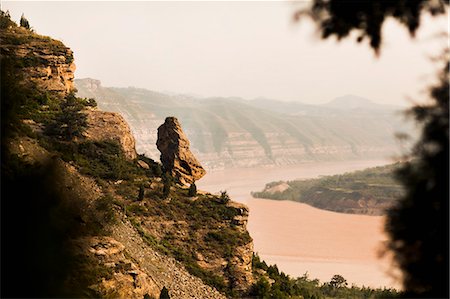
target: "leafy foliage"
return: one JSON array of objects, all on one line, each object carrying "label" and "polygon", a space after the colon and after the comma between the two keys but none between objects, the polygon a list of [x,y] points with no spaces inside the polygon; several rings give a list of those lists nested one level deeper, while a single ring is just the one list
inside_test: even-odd
[{"label": "leafy foliage", "polygon": [[[394,253],[397,262],[403,272],[403,283],[409,297],[448,297],[449,265],[449,92],[449,48],[445,45],[443,58],[445,65],[439,76],[439,83],[430,89],[432,103],[424,106],[416,105],[411,112],[423,129],[421,139],[414,147],[412,157],[416,158],[397,172],[399,178],[406,190],[398,205],[389,212],[386,229],[390,236],[390,246]],[[408,28],[412,36],[419,27],[422,12],[429,12],[432,16],[448,13],[449,0],[431,1],[424,0],[406,1],[350,1],[346,2],[335,0],[314,0],[310,10],[306,12],[318,25],[324,38],[335,35],[338,39],[348,36],[352,30],[360,31],[359,41],[368,36],[372,48],[378,53],[382,44],[381,27],[386,18],[393,17]],[[303,12],[296,15],[306,14]]]},{"label": "leafy foliage", "polygon": [[382,44],[382,26],[386,18],[394,18],[407,28],[413,37],[420,24],[420,20],[422,12],[428,12],[434,15],[444,14],[448,5],[448,0],[440,1],[418,0],[410,1],[406,0],[392,1],[377,0],[367,1],[349,1],[327,0],[314,0],[310,9],[298,12],[295,16],[296,20],[305,15],[310,16],[318,25],[321,31],[321,35],[325,39],[331,36],[335,36],[339,39],[345,38],[354,30],[358,32],[357,42],[361,42],[367,37],[370,41],[370,46],[378,53]]},{"label": "leafy foliage", "polygon": [[276,265],[272,265],[268,266],[265,262],[261,260],[257,254],[253,254],[252,268],[258,279],[256,283],[251,287],[250,295],[257,298],[314,298],[316,299],[323,298],[394,298],[400,296],[396,290],[383,288],[374,289],[370,288],[353,286],[349,288],[344,277],[338,274],[334,275],[329,282],[321,283],[316,279],[310,279],[306,272],[302,277],[292,278],[280,271]]},{"label": "leafy foliage", "polygon": [[81,111],[85,106],[83,101],[75,97],[74,93],[71,93],[65,97],[65,98],[60,104],[60,109],[56,114],[54,119],[48,124],[46,128],[46,132],[50,135],[57,136],[62,139],[68,141],[72,140],[77,137],[81,137],[87,126],[87,115]]},{"label": "leafy foliage", "polygon": [[405,288],[414,294],[426,297],[443,297],[448,294],[449,214],[449,117],[449,79],[448,74],[449,66],[448,61],[440,75],[440,82],[430,90],[433,103],[427,106],[416,106],[411,112],[418,122],[424,126],[421,141],[414,147],[413,160],[397,171],[397,176],[406,189],[406,193],[394,208],[389,211],[386,229],[391,236],[390,247],[394,252],[396,260],[403,271]]}]

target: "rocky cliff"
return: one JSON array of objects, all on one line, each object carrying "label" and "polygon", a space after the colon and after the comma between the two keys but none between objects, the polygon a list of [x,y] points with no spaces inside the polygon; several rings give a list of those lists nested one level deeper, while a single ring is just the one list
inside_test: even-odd
[{"label": "rocky cliff", "polygon": [[0,49],[3,57],[14,57],[15,61],[18,66],[23,68],[24,79],[33,82],[41,91],[51,93],[62,97],[74,90],[73,79],[74,81],[74,73],[76,68],[74,63],[73,52],[61,42],[48,37],[39,35],[21,27],[18,27],[13,24],[9,24],[8,28],[0,30]]},{"label": "rocky cliff", "polygon": [[[37,35],[6,20],[3,11],[1,16],[2,60],[2,240],[6,245],[2,250],[2,270],[9,275],[2,275],[2,296],[11,297],[157,298],[164,286],[173,298],[223,298],[227,295],[244,296],[253,282],[251,265],[253,242],[246,229],[248,209],[216,195],[200,192],[195,196],[188,196],[188,190],[179,185],[171,186],[167,195],[163,191],[161,165],[144,156],[137,157],[133,137],[127,124],[119,114],[101,111],[86,105],[86,99],[75,98],[80,109],[67,118],[62,117],[59,105],[72,90],[73,66],[71,52],[59,42]],[[74,116],[78,125],[83,126],[83,116],[87,116],[82,135],[72,139],[56,137],[45,129],[57,120],[60,127],[70,127]],[[46,78],[41,71],[50,69]]]}]

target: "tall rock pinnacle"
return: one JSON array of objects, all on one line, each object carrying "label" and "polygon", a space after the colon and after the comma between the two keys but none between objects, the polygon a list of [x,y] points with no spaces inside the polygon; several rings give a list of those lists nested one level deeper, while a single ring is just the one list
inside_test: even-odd
[{"label": "tall rock pinnacle", "polygon": [[206,173],[205,169],[200,164],[189,149],[190,143],[183,131],[179,122],[176,117],[167,117],[164,123],[158,128],[157,147],[161,154],[161,162],[166,170],[171,172],[171,174],[183,184],[190,184],[203,177]]}]

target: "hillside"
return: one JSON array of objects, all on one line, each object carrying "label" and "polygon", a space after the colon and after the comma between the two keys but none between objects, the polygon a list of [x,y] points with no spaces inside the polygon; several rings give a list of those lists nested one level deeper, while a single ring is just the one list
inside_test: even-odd
[{"label": "hillside", "polygon": [[[75,68],[72,52],[60,42],[17,26],[2,12],[1,16],[2,128],[2,297],[158,298],[164,287],[175,298],[223,298],[227,295],[237,296],[248,292],[253,282],[252,264],[253,242],[246,229],[248,213],[247,207],[205,192],[188,195],[189,188],[176,180],[167,172],[162,172],[162,165],[136,153],[134,137],[121,115],[96,109],[96,101],[74,97],[73,73]],[[22,275],[27,277],[27,282],[17,278]]]},{"label": "hillside", "polygon": [[[72,52],[60,42],[37,34],[29,29],[17,26],[6,13],[0,11],[1,105],[1,127],[2,137],[1,182],[2,188],[1,233],[2,239],[1,298],[168,298],[238,298],[249,297],[264,298],[317,297],[370,297],[396,294],[395,290],[361,288],[357,287],[347,288],[332,282],[323,284],[305,277],[293,280],[273,266],[268,266],[253,253],[253,242],[246,229],[248,208],[231,200],[226,192],[216,195],[194,189],[175,177],[165,163],[161,164],[137,152],[134,137],[127,123],[120,114],[99,110],[94,100],[75,96],[73,81],[75,66]],[[183,139],[185,148],[188,141]]]},{"label": "hillside", "polygon": [[[192,144],[194,151],[207,169],[219,169],[235,167],[246,167],[266,165],[288,165],[306,161],[324,161],[381,158],[389,157],[399,152],[394,136],[396,132],[412,132],[411,128],[405,125],[397,107],[379,105],[373,104],[366,108],[355,111],[352,106],[347,109],[344,101],[340,108],[318,105],[308,105],[295,102],[283,102],[267,99],[244,100],[239,98],[209,98],[203,99],[179,95],[171,95],[133,87],[125,88],[103,87],[100,81],[91,79],[74,80],[80,97],[96,98],[100,109],[121,113],[129,123],[137,140],[137,150],[156,160],[160,158],[155,146],[156,134],[155,128],[168,114],[179,118]],[[370,110],[373,105],[384,109]]]},{"label": "hillside", "polygon": [[290,200],[305,203],[318,208],[337,212],[373,215],[383,215],[387,209],[393,205],[402,193],[402,187],[394,178],[394,171],[398,168],[400,164],[395,164],[365,169],[365,170],[331,176],[325,176],[315,179],[273,182],[267,184],[262,192],[252,192],[253,197],[280,200]]}]

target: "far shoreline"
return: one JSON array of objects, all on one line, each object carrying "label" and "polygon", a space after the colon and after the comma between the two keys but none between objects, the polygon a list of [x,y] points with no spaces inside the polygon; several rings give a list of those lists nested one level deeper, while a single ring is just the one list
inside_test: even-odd
[{"label": "far shoreline", "polygon": [[[248,229],[254,241],[254,250],[269,264],[277,264],[279,269],[292,277],[300,277],[307,271],[312,279],[318,278],[322,282],[329,281],[334,274],[341,274],[352,286],[352,283],[362,286],[395,288],[401,290],[400,284],[393,282],[386,272],[392,263],[378,260],[376,246],[387,239],[382,230],[383,224],[383,216],[376,216],[356,214],[345,214],[332,211],[318,209],[303,203],[286,200],[281,201],[267,199],[253,198],[249,192],[262,190],[266,183],[274,181],[314,178],[323,175],[332,175],[364,169],[394,163],[395,159],[379,159],[373,160],[326,162],[305,162],[299,165],[295,165],[279,167],[239,168],[211,172],[196,183],[198,188],[215,194],[226,189],[232,200],[246,204],[250,210]],[[332,245],[323,240],[323,248],[335,247],[344,242],[356,242],[365,246],[359,248],[360,255],[348,257],[345,251],[353,248],[340,248],[338,254],[330,257],[330,252],[322,252],[322,256],[314,255],[318,251],[313,247],[315,241],[307,238],[311,236],[324,236],[323,232],[316,230],[300,232],[312,226],[303,222],[301,216],[305,209],[319,214],[321,219],[327,219],[327,215],[341,219],[365,219],[368,231],[364,234],[364,229],[356,220],[355,226],[360,226],[363,236],[368,234],[372,238],[364,242],[350,241],[348,234],[343,236],[344,241],[332,240]],[[319,228],[325,224],[321,222],[314,227]],[[305,247],[301,245],[310,245]]]}]

